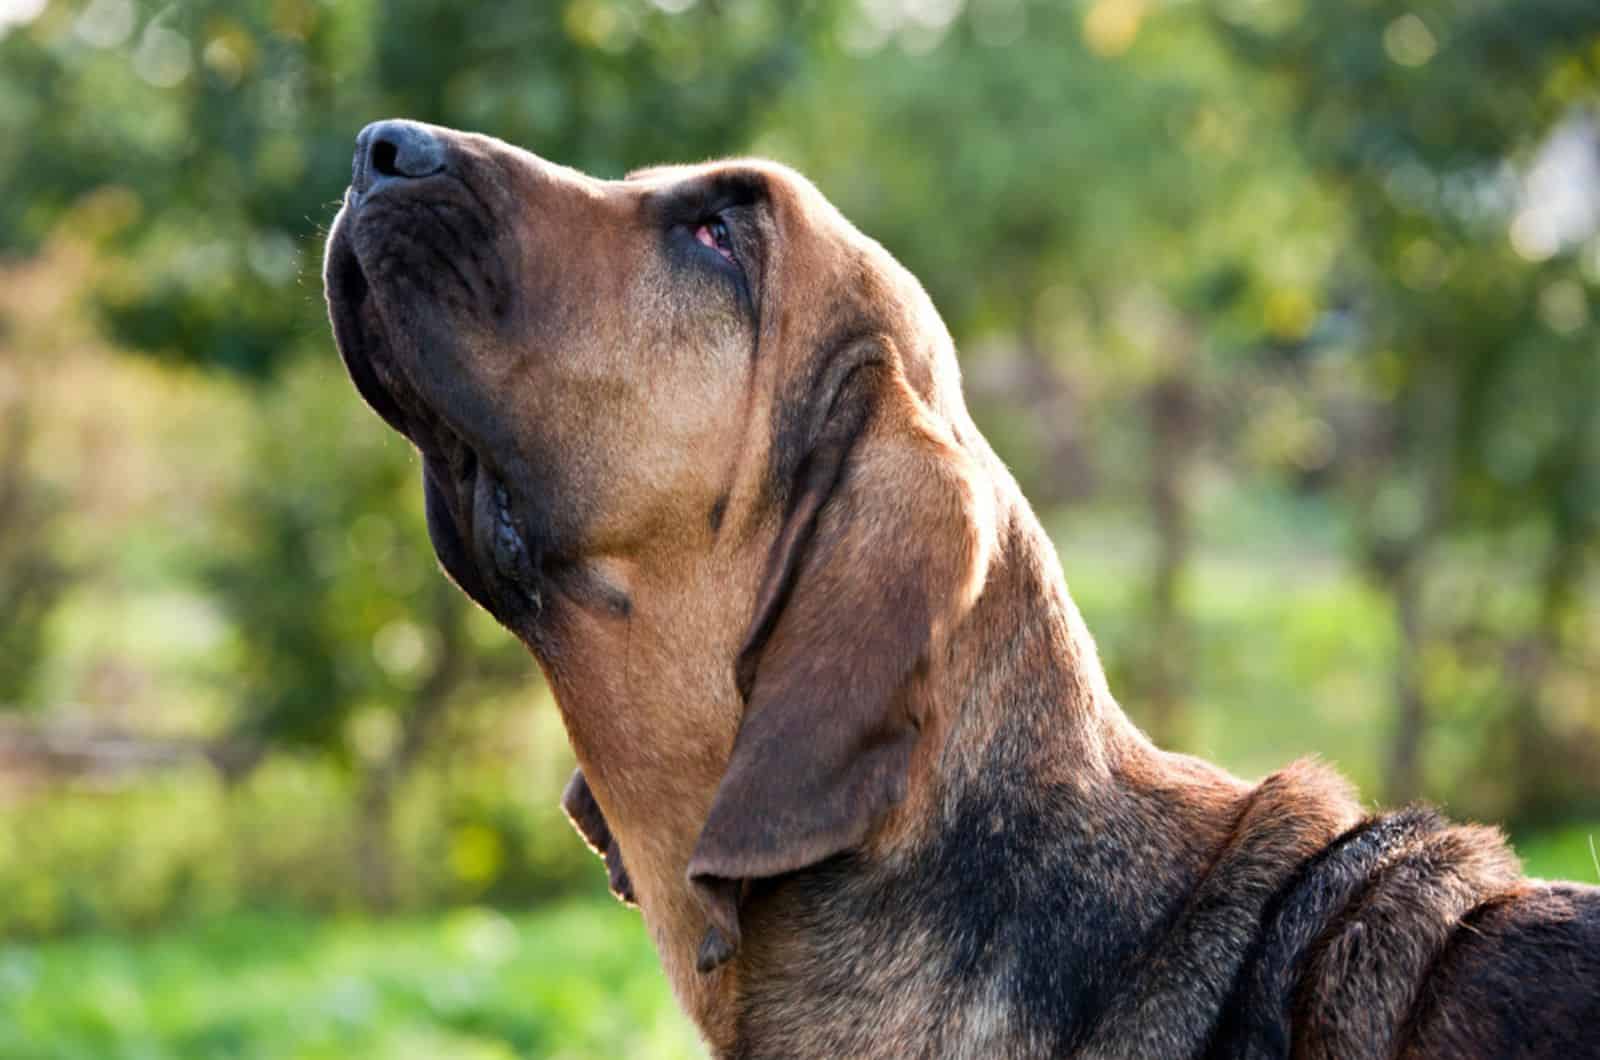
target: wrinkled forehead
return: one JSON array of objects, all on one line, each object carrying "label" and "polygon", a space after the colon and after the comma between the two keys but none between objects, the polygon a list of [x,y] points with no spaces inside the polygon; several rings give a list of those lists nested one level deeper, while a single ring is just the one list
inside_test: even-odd
[{"label": "wrinkled forehead", "polygon": [[643,192],[652,198],[702,198],[708,211],[724,206],[764,203],[777,213],[788,217],[820,235],[859,236],[853,227],[806,177],[784,165],[763,159],[737,158],[693,164],[675,164],[651,166],[629,172],[622,183]]},{"label": "wrinkled forehead", "polygon": [[[764,203],[780,245],[770,249],[772,260],[781,261],[780,276],[768,277],[783,287],[791,318],[811,316],[810,329],[838,326],[861,333],[875,332],[894,337],[904,370],[915,391],[932,404],[942,405],[947,398],[959,402],[959,373],[948,333],[921,285],[881,245],[855,228],[808,179],[783,164],[761,159],[738,158],[691,165],[659,165],[631,172],[620,185],[637,189],[656,201],[692,211],[698,207],[708,215],[729,206]],[[809,312],[797,312],[796,301],[804,302]]]}]

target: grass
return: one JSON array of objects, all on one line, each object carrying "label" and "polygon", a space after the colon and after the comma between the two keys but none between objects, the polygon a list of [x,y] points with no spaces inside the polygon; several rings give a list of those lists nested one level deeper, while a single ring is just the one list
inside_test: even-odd
[{"label": "grass", "polygon": [[584,899],[513,918],[482,907],[463,909],[438,917],[380,921],[244,914],[141,939],[102,935],[40,944],[0,946],[0,1058],[7,1060],[308,1060],[508,1060],[512,1058],[683,1058],[703,1056],[693,1031],[676,1009],[637,914],[612,903]]}]

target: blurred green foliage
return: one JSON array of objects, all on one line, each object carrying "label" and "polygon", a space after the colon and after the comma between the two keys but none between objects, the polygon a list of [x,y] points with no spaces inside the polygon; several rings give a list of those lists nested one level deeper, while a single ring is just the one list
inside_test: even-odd
[{"label": "blurred green foliage", "polygon": [[737,4],[725,13],[712,4],[672,13],[651,5],[594,0],[569,4],[321,3],[314,0],[198,0],[172,5],[126,0],[51,3],[0,41],[0,186],[28,189],[0,200],[0,245],[34,249],[87,193],[100,193],[96,234],[118,262],[94,287],[94,303],[116,339],[135,347],[262,377],[324,327],[315,286],[318,226],[329,220],[347,182],[354,133],[374,118],[401,114],[490,131],[576,165],[618,176],[629,166],[723,150],[743,137],[758,106],[797,65],[815,17],[812,6]]},{"label": "blurred green foliage", "polygon": [[357,1056],[381,1060],[447,1057],[463,1060],[509,1060],[514,1057],[647,1057],[664,1060],[702,1056],[692,1030],[662,988],[653,952],[643,934],[592,900],[557,904],[536,914],[512,918],[486,907],[467,906],[435,920],[403,919],[386,922],[257,915],[219,919],[183,934],[138,941],[96,936],[38,946],[13,946],[0,950],[0,1056],[45,1060],[161,1060],[217,1056],[241,1060],[329,1060]]},{"label": "blurred green foliage", "polygon": [[[1323,753],[1376,797],[1437,799],[1456,812],[1508,822],[1536,871],[1589,878],[1600,796],[1600,6],[1589,0],[1348,0],[823,0],[779,5],[700,0],[565,0],[548,4],[273,0],[0,0],[0,816],[0,936],[189,926],[195,934],[126,954],[105,938],[0,951],[0,1035],[14,1012],[64,1055],[242,1053],[669,1055],[678,1028],[644,1046],[621,1028],[659,1027],[659,991],[604,1028],[582,974],[548,979],[528,950],[590,953],[575,932],[628,932],[629,957],[592,956],[627,985],[644,963],[632,914],[579,908],[510,927],[525,943],[508,965],[538,1003],[485,979],[452,1014],[412,1017],[423,969],[447,960],[449,923],[318,927],[298,917],[359,907],[520,906],[601,884],[600,870],[553,808],[570,765],[559,721],[524,654],[436,573],[421,520],[416,458],[359,403],[333,356],[317,280],[322,238],[345,185],[355,132],[395,114],[488,132],[605,177],[653,162],[750,151],[793,163],[922,278],[957,336],[974,413],[1045,516],[1119,697],[1160,739],[1257,776],[1300,754]],[[189,979],[258,946],[270,1002]],[[290,1034],[265,1009],[338,994],[342,982],[364,1001]],[[75,1001],[38,986],[77,977],[102,984]]]},{"label": "blurred green foliage", "polygon": [[[142,931],[255,908],[331,913],[359,909],[364,894],[352,840],[359,832],[356,795],[346,773],[326,765],[278,755],[231,790],[206,768],[179,769],[110,791],[84,786],[55,790],[49,798],[0,807],[0,887],[8,897],[0,913],[0,937],[35,938],[88,931]],[[592,855],[575,840],[553,797],[572,767],[558,731],[551,731],[543,748],[526,749],[515,762],[474,759],[471,770],[430,769],[408,785],[396,808],[393,855],[400,868],[390,908],[418,910],[478,901],[522,907],[569,893],[604,894],[604,879]]]}]

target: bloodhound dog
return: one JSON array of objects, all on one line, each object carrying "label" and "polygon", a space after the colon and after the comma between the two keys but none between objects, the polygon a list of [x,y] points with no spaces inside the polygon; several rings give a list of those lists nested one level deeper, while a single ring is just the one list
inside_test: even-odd
[{"label": "bloodhound dog", "polygon": [[793,171],[761,160],[661,167],[600,181],[484,136],[389,120],[361,132],[351,187],[328,242],[324,278],[337,344],[363,398],[421,451],[429,532],[445,572],[531,649],[547,674],[579,764],[564,802],[576,826],[606,862],[615,892],[641,910],[675,993],[718,1058],[1050,1057],[1557,1057],[1600,1056],[1600,889],[1527,880],[1497,832],[1449,823],[1425,808],[1369,817],[1336,775],[1302,762],[1253,784],[1152,745],[1119,710],[1039,521],[964,409],[952,339],[918,282]]}]

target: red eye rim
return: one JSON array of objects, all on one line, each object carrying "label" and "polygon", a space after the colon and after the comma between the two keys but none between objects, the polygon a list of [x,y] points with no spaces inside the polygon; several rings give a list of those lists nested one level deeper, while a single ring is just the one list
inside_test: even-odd
[{"label": "red eye rim", "polygon": [[734,261],[730,235],[725,222],[719,218],[713,218],[697,226],[694,233],[696,241],[716,251],[730,262]]}]

